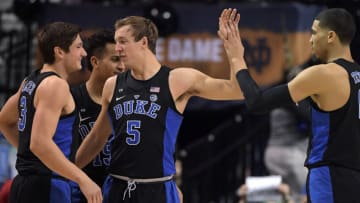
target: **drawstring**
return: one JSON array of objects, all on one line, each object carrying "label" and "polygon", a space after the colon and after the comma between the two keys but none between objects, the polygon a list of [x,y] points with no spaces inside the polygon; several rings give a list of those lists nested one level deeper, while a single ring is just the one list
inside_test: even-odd
[{"label": "drawstring", "polygon": [[123,196],[123,200],[125,200],[125,197],[128,190],[129,198],[131,198],[131,194],[130,193],[136,189],[136,182],[133,180],[128,180],[127,183],[127,187],[125,191],[124,192]]},{"label": "drawstring", "polygon": [[128,177],[114,174],[111,174],[109,175],[117,179],[122,180],[127,182],[127,187],[124,192],[123,196],[123,200],[125,200],[126,195],[127,191],[129,194],[129,198],[131,198],[131,192],[135,190],[136,188],[136,183],[150,183],[163,182],[172,180],[174,176],[173,174],[168,176],[158,178],[140,179],[132,179]]}]

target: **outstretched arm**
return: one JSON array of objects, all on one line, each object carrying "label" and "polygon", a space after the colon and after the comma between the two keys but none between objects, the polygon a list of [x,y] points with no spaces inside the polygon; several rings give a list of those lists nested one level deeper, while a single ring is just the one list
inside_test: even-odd
[{"label": "outstretched arm", "polygon": [[269,110],[283,104],[292,102],[290,96],[288,89],[286,85],[277,87],[268,91],[261,92],[259,88],[248,72],[246,63],[244,57],[244,47],[241,41],[240,33],[238,28],[238,24],[240,20],[240,15],[236,9],[224,9],[219,19],[219,29],[218,34],[220,38],[224,41],[224,46],[232,71],[236,74],[237,80],[243,93],[245,97],[245,101],[248,107],[252,111],[261,112]]},{"label": "outstretched arm", "polygon": [[[235,76],[236,67],[246,67],[245,61],[239,56],[243,55],[243,47],[239,37],[227,30],[229,26],[236,27],[240,19],[240,15],[235,12],[237,10],[225,9],[219,18],[219,29],[218,34],[220,38],[224,43],[225,51],[230,48],[234,53],[231,52],[227,53],[230,66],[230,79],[227,80],[214,78],[194,69],[188,68],[178,68],[171,71],[169,81],[173,96],[177,103],[178,110],[182,111],[185,107],[186,101],[192,96],[197,96],[208,99],[217,100],[238,100],[244,98]],[[229,24],[226,28],[223,24],[228,24],[226,20],[231,20],[233,24]],[[242,54],[237,54],[239,49]]]},{"label": "outstretched arm", "polygon": [[[232,67],[236,73],[237,80],[244,95],[246,104],[250,110],[258,112],[267,112],[272,109],[277,107],[291,105],[311,96],[314,101],[317,101],[320,97],[325,95],[328,97],[334,94],[332,90],[337,88],[337,84],[347,80],[348,75],[334,63],[325,64],[309,67],[297,75],[292,81],[287,84],[281,85],[262,91],[260,89],[250,75],[247,69],[244,58],[244,49],[241,42],[237,41],[236,39],[241,39],[237,24],[236,10],[234,9],[225,9],[220,18],[219,24],[220,28],[218,34],[224,41],[227,56]],[[331,106],[328,104],[327,108],[332,110],[337,108],[337,106],[341,106],[341,104],[334,104]],[[326,81],[337,81],[337,83],[329,83]],[[338,77],[344,77],[341,79]]]}]

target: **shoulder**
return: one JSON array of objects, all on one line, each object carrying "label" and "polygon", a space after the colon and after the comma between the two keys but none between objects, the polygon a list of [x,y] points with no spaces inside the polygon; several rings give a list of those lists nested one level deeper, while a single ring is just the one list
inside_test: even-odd
[{"label": "shoulder", "polygon": [[118,75],[113,75],[115,76],[112,76],[106,80],[105,85],[107,86],[111,85],[115,85],[116,81],[118,77]]},{"label": "shoulder", "polygon": [[310,66],[310,67],[305,69],[303,72],[308,72],[319,73],[326,72],[326,71],[329,66],[329,64],[317,64],[319,65]]},{"label": "shoulder", "polygon": [[305,77],[314,78],[331,77],[335,72],[334,67],[339,66],[333,63],[328,63],[330,64],[323,64],[315,65],[305,69],[301,72],[299,73],[298,77]]},{"label": "shoulder", "polygon": [[118,77],[118,75],[114,75],[116,76],[113,76],[107,79],[104,85],[103,90],[102,97],[106,99],[109,103],[111,100],[112,96],[115,89],[116,81]]},{"label": "shoulder", "polygon": [[189,74],[199,72],[201,72],[193,68],[189,67],[175,67],[177,68],[173,68],[173,70],[169,73],[182,74]]},{"label": "shoulder", "polygon": [[345,68],[338,64],[334,63],[329,63],[325,64],[319,64],[321,65],[312,66],[309,70],[311,74],[321,77],[325,77],[329,78],[334,77],[336,78],[342,75],[346,76],[347,74],[347,72]]},{"label": "shoulder", "polygon": [[194,79],[200,76],[205,75],[203,73],[198,70],[195,69],[190,67],[177,67],[179,68],[175,68],[170,72],[169,76],[173,79],[178,79],[185,80]]},{"label": "shoulder", "polygon": [[66,80],[54,75],[55,76],[50,76],[44,79],[40,84],[37,91],[38,92],[37,94],[41,93],[43,96],[43,94],[50,95],[58,96],[61,95],[66,95],[70,93],[70,89],[69,85]]},{"label": "shoulder", "polygon": [[46,78],[42,81],[40,85],[44,86],[48,88],[54,88],[55,92],[58,89],[69,89],[69,85],[66,80],[63,79],[55,75],[54,75]]}]

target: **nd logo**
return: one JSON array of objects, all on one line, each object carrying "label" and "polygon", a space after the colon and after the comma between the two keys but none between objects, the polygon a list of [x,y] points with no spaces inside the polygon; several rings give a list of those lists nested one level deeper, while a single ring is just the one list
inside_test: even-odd
[{"label": "nd logo", "polygon": [[271,55],[271,50],[267,43],[267,39],[265,38],[259,38],[256,40],[256,44],[252,45],[245,39],[242,41],[245,48],[245,58],[247,63],[249,67],[251,66],[255,68],[256,72],[261,73],[261,70],[262,72],[264,66],[268,65],[270,63]]}]

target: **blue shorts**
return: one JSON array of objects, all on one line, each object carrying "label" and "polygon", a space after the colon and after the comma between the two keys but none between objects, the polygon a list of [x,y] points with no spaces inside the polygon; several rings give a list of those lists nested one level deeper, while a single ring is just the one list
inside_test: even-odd
[{"label": "blue shorts", "polygon": [[360,196],[360,171],[355,170],[337,166],[330,165],[332,166],[323,166],[309,169],[307,184],[307,194],[309,203],[359,203],[360,201],[359,194]]},{"label": "blue shorts", "polygon": [[81,191],[79,185],[76,183],[72,181],[69,181],[69,183],[71,186],[71,197],[72,203],[87,203],[87,201],[85,197]]},{"label": "blue shorts", "polygon": [[18,175],[14,179],[11,187],[10,196],[10,203],[26,203],[30,202],[43,203],[71,203],[71,189],[70,185],[68,181],[62,178],[42,175],[28,175],[24,176]]},{"label": "blue shorts", "polygon": [[128,186],[127,181],[120,180],[112,177],[108,176],[103,186],[103,203],[147,203],[151,202],[162,203],[180,203],[178,192],[176,186],[175,181],[171,180],[163,182],[149,183],[136,183],[135,189],[131,191],[127,190]]}]

